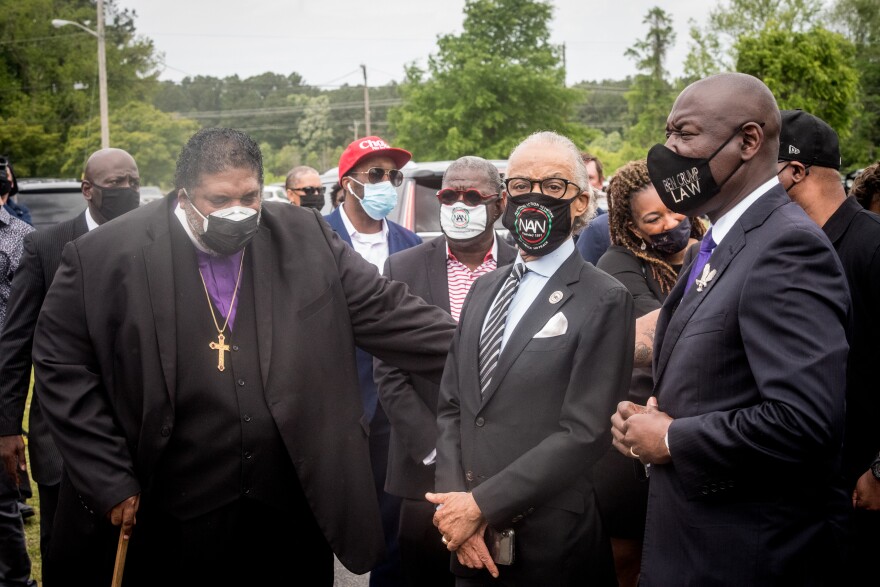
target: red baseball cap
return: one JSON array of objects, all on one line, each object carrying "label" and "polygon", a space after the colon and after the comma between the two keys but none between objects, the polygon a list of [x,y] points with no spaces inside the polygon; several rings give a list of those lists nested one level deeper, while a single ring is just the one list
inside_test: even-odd
[{"label": "red baseball cap", "polygon": [[364,158],[375,155],[382,155],[390,157],[399,169],[412,159],[412,154],[406,150],[389,146],[384,140],[377,136],[368,136],[354,140],[348,145],[340,158],[338,170],[339,181],[355,166]]}]

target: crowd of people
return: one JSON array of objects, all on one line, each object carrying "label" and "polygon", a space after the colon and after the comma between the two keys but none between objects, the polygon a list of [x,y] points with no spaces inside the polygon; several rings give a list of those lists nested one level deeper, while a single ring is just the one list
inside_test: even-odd
[{"label": "crowd of people", "polygon": [[[81,181],[85,212],[52,227],[35,230],[19,215],[0,207],[0,585],[34,585],[22,530],[21,497],[30,473],[38,488],[43,586],[106,584],[123,571],[124,586],[293,584],[334,585],[334,558],[375,587],[778,585],[840,585],[869,575],[880,540],[880,432],[872,421],[880,405],[872,370],[880,321],[880,163],[867,167],[846,194],[837,134],[826,122],[802,110],[781,110],[765,83],[745,74],[720,74],[695,82],[679,94],[666,121],[666,141],[616,170],[606,187],[602,162],[556,131],[535,131],[512,149],[504,175],[479,154],[464,154],[448,166],[437,194],[442,235],[427,242],[389,219],[410,153],[375,136],[357,138],[343,151],[328,209],[318,170],[295,165],[284,182],[290,204],[262,202],[263,168],[259,146],[246,133],[226,128],[201,129],[180,149],[172,191],[163,200],[138,207],[138,164],[121,148],[100,149],[88,158]],[[0,181],[4,205],[14,193],[15,177],[9,165]],[[23,422],[33,371],[30,422]]]}]

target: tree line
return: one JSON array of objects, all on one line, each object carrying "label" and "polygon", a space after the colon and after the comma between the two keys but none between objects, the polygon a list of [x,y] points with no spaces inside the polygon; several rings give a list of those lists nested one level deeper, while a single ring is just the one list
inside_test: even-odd
[{"label": "tree line", "polygon": [[[691,22],[687,31],[675,31],[671,14],[656,6],[646,12],[627,52],[638,73],[618,80],[586,80],[567,87],[560,48],[550,42],[553,3],[539,0],[465,0],[462,33],[441,35],[425,69],[407,65],[401,81],[369,89],[372,132],[412,151],[416,160],[452,159],[467,153],[502,159],[527,133],[544,129],[558,130],[601,158],[610,171],[632,159],[642,158],[652,144],[664,141],[665,118],[677,93],[690,82],[719,71],[740,71],[762,78],[776,95],[781,108],[803,108],[826,120],[840,133],[845,171],[863,166],[880,157],[880,0],[718,0],[703,23]],[[247,78],[194,76],[175,82],[158,80],[162,59],[151,40],[136,33],[136,15],[110,0],[105,3],[111,141],[135,155],[145,182],[169,187],[178,149],[197,128],[228,125],[248,132],[262,145],[268,181],[278,181],[292,165],[309,164],[322,171],[334,166],[346,143],[364,132],[363,86],[310,87],[298,73],[267,73]],[[0,0],[0,133],[0,153],[12,157],[21,176],[78,176],[87,155],[100,146],[94,37],[71,26],[55,30],[48,15],[79,22],[94,20],[94,0]],[[681,78],[667,73],[669,52],[681,35],[690,47]]]}]

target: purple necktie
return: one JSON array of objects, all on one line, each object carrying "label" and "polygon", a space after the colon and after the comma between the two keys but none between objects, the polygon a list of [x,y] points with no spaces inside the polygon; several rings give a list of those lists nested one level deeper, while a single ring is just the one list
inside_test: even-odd
[{"label": "purple necktie", "polygon": [[701,242],[699,253],[693,265],[688,278],[683,295],[687,293],[691,286],[693,285],[711,256],[712,252],[716,246],[716,244],[712,237],[712,229],[710,228]]}]

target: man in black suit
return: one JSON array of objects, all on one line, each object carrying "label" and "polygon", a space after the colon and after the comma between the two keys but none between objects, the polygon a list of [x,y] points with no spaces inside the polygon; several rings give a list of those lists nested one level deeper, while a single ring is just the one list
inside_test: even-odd
[{"label": "man in black suit", "polygon": [[847,409],[843,460],[846,487],[852,498],[850,545],[844,583],[853,584],[873,572],[876,554],[880,549],[880,498],[880,433],[875,417],[880,411],[875,362],[880,355],[880,307],[877,302],[880,298],[880,216],[864,209],[854,197],[847,198],[839,173],[841,158],[837,133],[824,121],[802,110],[784,110],[782,114],[782,125],[778,164],[780,181],[792,199],[801,206],[832,242],[844,268],[853,304],[853,325],[847,373]]},{"label": "man in black suit", "polygon": [[[475,279],[514,260],[515,249],[496,236],[494,226],[504,208],[501,177],[493,164],[483,158],[468,156],[456,160],[446,170],[438,196],[440,203],[440,223],[444,236],[391,255],[385,263],[384,274],[391,279],[406,283],[412,292],[458,319],[464,299]],[[399,541],[404,582],[411,587],[449,586],[455,582],[449,570],[449,553],[438,539],[432,520],[435,506],[425,500],[425,493],[433,491],[437,440],[436,414],[439,385],[377,361],[374,370],[380,400],[392,427],[385,489],[389,493],[401,497]]]},{"label": "man in black suit", "polygon": [[653,146],[647,157],[650,178],[668,209],[693,216],[707,214],[712,223],[695,260],[681,270],[680,278],[660,310],[654,346],[654,395],[645,407],[622,401],[612,418],[614,442],[619,451],[650,466],[650,486],[640,585],[804,586],[834,584],[840,577],[829,577],[839,565],[839,532],[848,497],[837,484],[844,424],[850,297],[842,267],[828,238],[788,196],[776,176],[781,116],[771,91],[759,80],[746,74],[716,74],[690,85],[679,95],[666,122],[667,144]]},{"label": "man in black suit", "polygon": [[[550,131],[529,136],[510,155],[505,188],[507,203],[503,220],[521,251],[515,262],[477,280],[467,297],[442,379],[438,409],[436,492],[426,495],[438,508],[433,518],[442,542],[455,553],[453,565],[457,585],[559,586],[616,584],[609,540],[603,533],[591,477],[593,465],[608,449],[610,425],[602,410],[613,407],[628,391],[633,354],[634,318],[632,297],[620,283],[582,259],[571,238],[572,219],[594,209],[580,152],[570,140]],[[490,559],[484,533],[513,534],[513,564],[499,567]]]},{"label": "man in black suit", "polygon": [[306,572],[314,585],[333,585],[333,553],[351,572],[366,573],[383,556],[383,539],[368,450],[368,425],[360,400],[354,350],[356,345],[401,368],[439,380],[455,323],[442,311],[409,294],[403,284],[390,282],[340,240],[316,210],[261,200],[263,173],[260,149],[250,137],[233,129],[201,129],[187,142],[178,159],[174,191],[161,202],[140,209],[68,244],[38,320],[33,356],[46,416],[65,463],[50,555],[72,584],[102,584],[110,579],[117,538],[130,535],[125,578],[128,585],[247,585],[291,583]]},{"label": "man in black suit", "polygon": [[[140,181],[137,165],[129,153],[116,147],[95,151],[87,160],[83,177],[82,192],[87,204],[87,210],[71,219],[29,234],[24,239],[21,263],[12,284],[7,322],[0,335],[0,456],[7,471],[13,477],[26,471],[25,448],[22,436],[23,417],[31,379],[31,352],[34,330],[42,303],[61,260],[62,250],[67,243],[106,222],[138,206]],[[28,450],[34,479],[37,483],[40,499],[40,552],[45,559],[49,543],[61,476],[62,460],[44,420],[40,403],[40,385],[35,385],[28,426]],[[51,586],[53,579],[51,566],[44,563],[43,571],[44,581]]]}]

